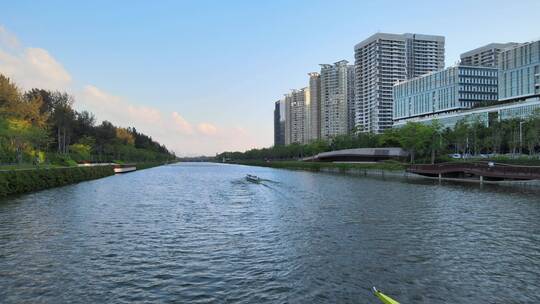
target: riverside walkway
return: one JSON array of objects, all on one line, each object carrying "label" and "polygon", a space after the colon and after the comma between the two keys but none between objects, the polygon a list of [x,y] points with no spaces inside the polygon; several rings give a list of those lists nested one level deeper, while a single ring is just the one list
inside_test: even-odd
[{"label": "riverside walkway", "polygon": [[488,162],[473,162],[469,163],[451,163],[429,164],[411,165],[407,168],[407,172],[413,173],[426,176],[444,178],[478,178],[481,180],[531,180],[540,179],[540,166],[519,166]]}]

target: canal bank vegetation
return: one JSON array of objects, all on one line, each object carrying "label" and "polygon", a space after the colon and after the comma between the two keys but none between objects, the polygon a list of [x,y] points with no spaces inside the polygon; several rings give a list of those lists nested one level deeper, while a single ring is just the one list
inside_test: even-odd
[{"label": "canal bank vegetation", "polygon": [[118,127],[107,121],[97,124],[93,114],[86,111],[77,112],[73,107],[75,101],[73,96],[63,92],[34,89],[24,92],[20,89],[8,78],[0,74],[0,166],[18,167],[22,168],[29,165],[47,165],[70,166],[86,162],[112,162],[116,161],[133,162],[163,162],[175,159],[175,155],[164,146],[132,127],[126,128]]},{"label": "canal bank vegetation", "polygon": [[410,152],[410,163],[431,163],[470,160],[494,160],[500,162],[533,165],[540,165],[540,112],[526,119],[511,119],[499,121],[490,117],[489,127],[480,120],[459,121],[454,128],[443,128],[439,122],[435,121],[432,125],[410,122],[400,128],[392,128],[380,134],[360,133],[349,135],[338,136],[328,141],[319,140],[306,145],[296,144],[249,150],[245,152],[225,152],[217,155],[217,160],[238,161],[269,160],[297,160],[324,152],[345,149],[362,148],[400,147]]},{"label": "canal bank vegetation", "polygon": [[25,169],[0,171],[0,197],[9,195],[18,194],[41,190],[75,183],[88,180],[114,175],[113,166],[93,166],[91,167],[73,167],[53,168]]},{"label": "canal bank vegetation", "polygon": [[[19,194],[67,185],[84,181],[106,177],[115,174],[113,165],[102,165],[63,167],[56,165],[52,166],[46,165],[33,166],[32,164],[25,166],[6,166],[0,169],[0,197],[15,194]],[[167,164],[168,162],[140,162],[136,164],[137,170],[143,170]]]}]

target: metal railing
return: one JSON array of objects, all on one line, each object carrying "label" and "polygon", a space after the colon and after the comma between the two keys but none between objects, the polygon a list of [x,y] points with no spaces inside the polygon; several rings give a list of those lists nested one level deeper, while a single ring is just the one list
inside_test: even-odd
[{"label": "metal railing", "polygon": [[540,179],[540,167],[532,166],[519,166],[495,163],[487,162],[477,162],[473,163],[444,163],[436,164],[414,165],[410,165],[406,171],[413,173],[428,174],[465,173],[481,176],[486,176],[504,178],[529,179]]}]

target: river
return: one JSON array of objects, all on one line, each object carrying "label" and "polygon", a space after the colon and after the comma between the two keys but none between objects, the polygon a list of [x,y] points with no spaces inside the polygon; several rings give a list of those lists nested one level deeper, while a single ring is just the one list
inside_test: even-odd
[{"label": "river", "polygon": [[[540,201],[538,191],[475,185],[439,184],[432,181],[415,181],[393,178],[387,179],[209,163],[184,163],[154,168],[0,200],[0,303],[320,303],[379,303],[369,290],[373,285],[404,303],[540,303]],[[265,179],[259,184],[247,182],[244,177],[249,172]]]}]

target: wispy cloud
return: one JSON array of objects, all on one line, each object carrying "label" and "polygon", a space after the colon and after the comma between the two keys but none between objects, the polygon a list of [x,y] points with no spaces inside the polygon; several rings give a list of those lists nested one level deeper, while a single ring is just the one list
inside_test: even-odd
[{"label": "wispy cloud", "polygon": [[85,85],[82,90],[75,93],[79,104],[78,107],[84,107],[92,111],[98,117],[103,120],[107,120],[122,125],[134,125],[138,123],[149,124],[149,125],[158,123],[163,119],[162,114],[159,110],[154,108],[140,105],[135,105],[124,99],[106,92],[92,85]]},{"label": "wispy cloud", "polygon": [[134,104],[122,97],[113,95],[94,86],[85,86],[83,90],[77,94],[78,108],[88,110],[96,114],[99,119],[108,120],[123,127],[132,126],[145,133],[149,134],[175,151],[179,155],[199,155],[203,154],[210,155],[227,150],[243,150],[251,148],[256,138],[241,127],[218,126],[212,123],[206,122],[194,123],[189,121],[176,111],[168,114],[163,112],[156,108]]},{"label": "wispy cloud", "polygon": [[7,30],[4,26],[0,26],[0,45],[1,45],[10,49],[16,49],[20,47],[20,43],[17,37],[12,33]]},{"label": "wispy cloud", "polygon": [[47,50],[40,48],[23,47],[17,37],[2,26],[0,26],[0,72],[14,79],[18,84],[24,88],[31,88],[35,87],[55,90],[68,88],[71,84],[72,78],[63,66],[51,56]]},{"label": "wispy cloud", "polygon": [[193,133],[193,129],[192,125],[183,118],[179,113],[175,112],[173,112],[171,116],[173,120],[175,129],[176,130],[183,134],[188,135],[192,135]]},{"label": "wispy cloud", "polygon": [[199,123],[197,127],[198,131],[202,134],[210,136],[215,135],[219,132],[218,131],[217,127],[210,123]]},{"label": "wispy cloud", "polygon": [[200,122],[191,122],[177,111],[165,112],[157,108],[132,101],[89,84],[81,87],[74,87],[72,77],[68,71],[46,49],[25,47],[15,36],[0,25],[0,72],[10,77],[20,86],[24,89],[39,88],[68,91],[75,96],[76,102],[75,107],[80,110],[87,110],[95,114],[98,120],[107,120],[117,125],[125,127],[132,126],[149,135],[173,150],[179,155],[210,155],[227,150],[244,150],[253,147],[256,138],[240,126],[219,126],[208,121]]},{"label": "wispy cloud", "polygon": [[35,87],[55,90],[64,89],[70,86],[72,80],[71,76],[62,65],[51,56],[46,50],[39,48],[23,48],[17,47],[18,43],[14,38],[7,35],[5,30],[0,30],[0,71],[11,78],[13,78],[18,84],[24,88],[31,88]]}]

